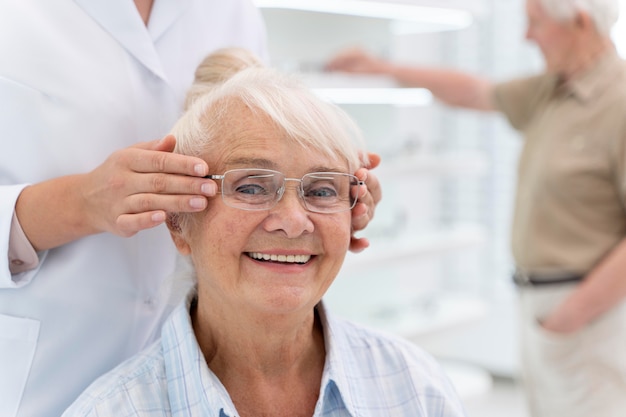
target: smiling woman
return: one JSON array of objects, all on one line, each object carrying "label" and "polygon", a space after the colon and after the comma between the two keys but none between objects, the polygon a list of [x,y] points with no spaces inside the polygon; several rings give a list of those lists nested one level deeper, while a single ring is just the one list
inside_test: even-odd
[{"label": "smiling woman", "polygon": [[195,284],[187,299],[176,309],[163,328],[161,341],[95,382],[64,415],[69,416],[112,415],[161,416],[165,415],[274,416],[464,416],[463,409],[451,385],[433,359],[411,343],[358,326],[335,317],[326,310],[321,299],[336,278],[351,243],[351,211],[366,188],[353,173],[365,163],[357,126],[337,107],[321,100],[298,81],[254,64],[240,65],[247,52],[228,50],[206,58],[203,71],[211,72],[218,58],[231,57],[233,64],[216,71],[216,77],[203,77],[188,108],[171,132],[178,138],[176,152],[203,157],[218,183],[221,196],[211,199],[206,210],[192,215],[171,213],[168,223],[176,247],[189,263]]}]

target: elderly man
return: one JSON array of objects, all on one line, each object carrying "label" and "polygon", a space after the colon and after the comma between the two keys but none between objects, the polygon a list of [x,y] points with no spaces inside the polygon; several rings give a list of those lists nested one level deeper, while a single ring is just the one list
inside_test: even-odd
[{"label": "elderly man", "polygon": [[542,74],[501,83],[496,83],[452,70],[402,66],[373,57],[357,50],[345,51],[327,65],[332,70],[388,74],[404,85],[429,88],[435,96],[448,105],[486,111],[501,111],[525,139],[519,165],[517,194],[512,236],[512,249],[517,268],[515,278],[521,298],[523,370],[531,412],[536,417],[569,416],[622,416],[626,409],[626,362],[623,352],[626,342],[626,317],[624,299],[626,295],[626,223],[624,187],[626,175],[626,70],[610,38],[610,29],[618,18],[618,0],[528,0],[526,4],[528,19],[527,39],[538,45],[544,57],[546,68]]}]

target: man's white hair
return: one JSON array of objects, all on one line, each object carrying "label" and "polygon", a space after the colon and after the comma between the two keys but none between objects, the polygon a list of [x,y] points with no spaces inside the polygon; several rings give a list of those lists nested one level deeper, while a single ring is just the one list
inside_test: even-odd
[{"label": "man's white hair", "polygon": [[572,20],[578,11],[586,12],[590,16],[594,23],[598,32],[609,37],[613,26],[617,21],[620,7],[619,0],[538,0],[546,12],[552,17],[558,20],[565,21]]}]

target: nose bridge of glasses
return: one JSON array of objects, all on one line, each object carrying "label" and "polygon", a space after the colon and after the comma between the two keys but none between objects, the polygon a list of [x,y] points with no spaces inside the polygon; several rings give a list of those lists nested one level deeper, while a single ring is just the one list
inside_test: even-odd
[{"label": "nose bridge of glasses", "polygon": [[304,202],[304,196],[302,186],[302,179],[296,178],[290,178],[284,177],[282,184],[277,191],[277,202],[281,200],[286,190],[288,182],[294,182],[298,183],[289,188],[294,188],[300,200]]}]

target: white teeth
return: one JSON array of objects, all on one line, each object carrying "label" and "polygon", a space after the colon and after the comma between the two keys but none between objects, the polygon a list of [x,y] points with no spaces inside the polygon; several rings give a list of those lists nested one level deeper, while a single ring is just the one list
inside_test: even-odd
[{"label": "white teeth", "polygon": [[253,254],[252,252],[248,254],[251,258],[261,260],[278,262],[287,263],[296,263],[303,264],[309,261],[312,255],[283,255],[267,254],[255,252]]}]

